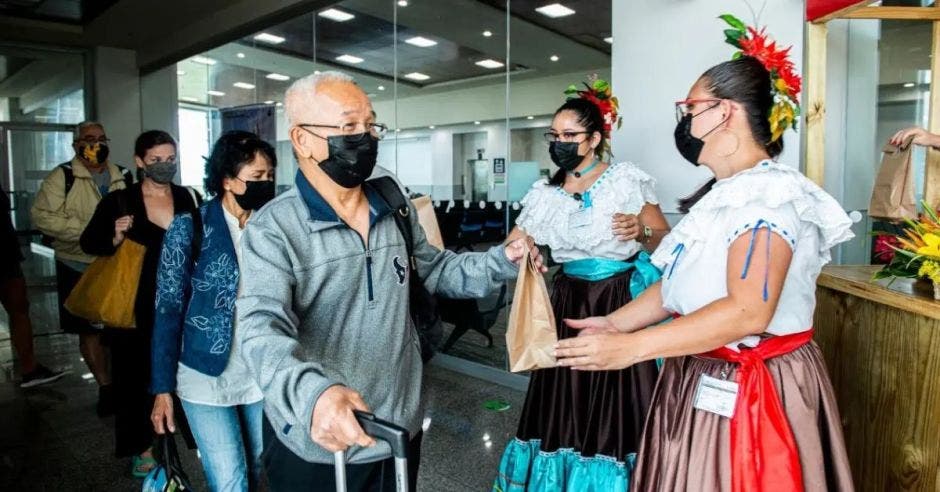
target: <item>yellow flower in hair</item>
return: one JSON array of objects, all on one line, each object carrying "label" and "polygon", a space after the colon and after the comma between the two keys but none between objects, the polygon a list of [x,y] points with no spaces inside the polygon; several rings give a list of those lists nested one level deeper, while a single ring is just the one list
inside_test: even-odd
[{"label": "yellow flower in hair", "polygon": [[777,78],[774,82],[775,87],[776,91],[782,94],[786,94],[789,92],[789,88],[786,82],[783,78]]},{"label": "yellow flower in hair", "polygon": [[792,105],[782,101],[774,105],[769,116],[770,127],[772,134],[772,141],[776,141],[781,137],[785,130],[791,126],[795,117],[795,113]]},{"label": "yellow flower in hair", "polygon": [[922,238],[925,244],[924,246],[919,247],[916,251],[917,254],[928,256],[935,258],[940,258],[940,235],[932,233],[925,233]]}]

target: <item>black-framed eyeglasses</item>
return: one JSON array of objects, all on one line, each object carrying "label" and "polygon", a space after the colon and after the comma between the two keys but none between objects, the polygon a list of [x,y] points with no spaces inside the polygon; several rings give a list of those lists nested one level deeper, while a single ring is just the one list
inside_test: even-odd
[{"label": "black-framed eyeglasses", "polygon": [[327,128],[340,130],[343,135],[353,135],[359,133],[369,133],[376,138],[381,140],[388,133],[388,126],[381,123],[367,123],[363,124],[357,123],[348,123],[341,125],[335,125],[315,124],[301,123],[296,126],[301,127]]},{"label": "black-framed eyeglasses", "polygon": [[569,131],[563,132],[548,132],[544,133],[544,137],[547,142],[554,142],[558,141],[565,142],[574,142],[578,135],[588,135],[592,133],[588,131],[573,132]]},{"label": "black-framed eyeglasses", "polygon": [[[691,114],[693,118],[720,105],[722,100],[722,99],[711,98],[709,99],[687,99],[675,102],[676,118],[677,122],[681,121],[687,115]],[[704,109],[697,112],[693,112],[696,108],[696,104],[711,103]]]},{"label": "black-framed eyeglasses", "polygon": [[110,139],[106,137],[93,137],[89,136],[84,138],[78,139],[75,141],[84,143],[89,144],[99,143],[106,144],[110,143]]}]

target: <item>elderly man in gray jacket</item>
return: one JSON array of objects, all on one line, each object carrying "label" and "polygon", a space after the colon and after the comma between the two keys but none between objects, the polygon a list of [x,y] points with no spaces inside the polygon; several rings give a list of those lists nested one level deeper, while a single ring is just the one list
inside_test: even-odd
[{"label": "elderly man in gray jacket", "polygon": [[[237,304],[237,335],[242,341],[244,359],[256,376],[265,395],[264,457],[269,487],[275,491],[334,490],[333,452],[347,449],[349,490],[376,490],[379,483],[394,486],[389,448],[363,433],[352,411],[363,410],[407,428],[412,436],[410,481],[416,480],[422,416],[421,394],[422,364],[418,336],[409,314],[409,279],[401,267],[408,264],[407,247],[392,215],[394,211],[368,178],[375,168],[378,141],[387,129],[376,121],[369,98],[351,78],[334,71],[298,79],[286,93],[285,104],[293,147],[299,166],[294,188],[276,198],[253,216],[242,239],[242,289]],[[417,272],[429,291],[451,297],[482,297],[518,273],[518,264],[528,249],[541,269],[541,258],[533,245],[522,240],[481,253],[456,254],[429,246],[414,213],[410,213]]]}]

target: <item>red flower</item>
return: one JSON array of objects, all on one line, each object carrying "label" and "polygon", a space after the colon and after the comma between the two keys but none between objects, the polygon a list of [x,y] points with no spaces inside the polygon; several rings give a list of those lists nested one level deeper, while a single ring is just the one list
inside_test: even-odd
[{"label": "red flower", "polygon": [[900,247],[900,243],[897,237],[893,235],[884,234],[876,236],[874,247],[874,252],[875,260],[888,264],[893,260],[895,253],[894,247]]},{"label": "red flower", "polygon": [[765,28],[759,31],[751,27],[747,27],[748,35],[740,38],[739,42],[744,55],[753,57],[760,61],[771,74],[777,78],[781,79],[786,86],[784,93],[796,102],[801,89],[801,79],[796,73],[795,66],[789,58],[789,52],[792,47],[781,49],[777,47],[776,42],[770,41],[765,32]]},{"label": "red flower", "polygon": [[579,91],[578,93],[581,98],[591,102],[598,107],[605,122],[604,125],[604,131],[605,135],[609,135],[612,129],[612,124],[617,118],[617,113],[614,111],[612,102],[608,99],[599,99],[593,92],[587,91]]}]

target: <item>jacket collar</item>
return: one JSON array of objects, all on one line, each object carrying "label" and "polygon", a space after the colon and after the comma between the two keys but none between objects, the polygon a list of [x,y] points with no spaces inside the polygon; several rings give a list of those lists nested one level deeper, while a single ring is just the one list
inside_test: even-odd
[{"label": "jacket collar", "polygon": [[205,229],[209,231],[215,231],[220,234],[221,239],[219,245],[234,256],[235,252],[234,244],[232,241],[221,200],[219,197],[215,197],[204,205],[205,209],[204,217]]},{"label": "jacket collar", "polygon": [[[295,180],[296,187],[300,196],[310,213],[310,220],[317,222],[324,222],[342,225],[342,221],[322,196],[310,183],[298,168]],[[370,207],[370,226],[375,224],[378,220],[391,213],[392,209],[368,181],[363,184],[363,189]]]},{"label": "jacket collar", "polygon": [[[77,178],[91,178],[91,173],[83,162],[76,155],[70,162],[73,174]],[[111,183],[119,182],[124,180],[123,174],[118,166],[108,161],[106,163],[110,176]]]}]

